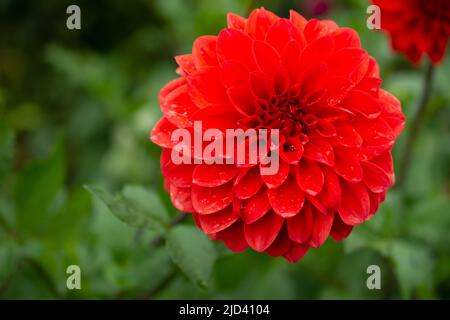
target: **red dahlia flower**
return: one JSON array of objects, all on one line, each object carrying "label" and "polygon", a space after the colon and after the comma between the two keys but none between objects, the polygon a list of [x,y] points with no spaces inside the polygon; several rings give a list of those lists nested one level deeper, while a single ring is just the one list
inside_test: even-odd
[{"label": "red dahlia flower", "polygon": [[[340,28],[332,21],[305,20],[298,12],[291,11],[290,19],[283,19],[264,9],[256,9],[246,19],[230,13],[228,17],[228,28],[222,30],[218,36],[201,36],[193,44],[193,53],[176,57],[179,78],[167,84],[160,92],[159,100],[163,116],[151,132],[151,140],[163,148],[161,166],[166,188],[176,209],[192,214],[199,228],[213,239],[221,240],[232,250],[238,252],[249,248],[275,256],[283,256],[291,262],[298,261],[310,247],[319,248],[330,235],[336,242],[346,238],[354,227],[371,218],[385,197],[385,191],[395,183],[391,150],[405,123],[399,100],[380,88],[381,82],[377,62],[362,49],[357,32],[348,28]],[[277,148],[271,151],[280,154],[279,170],[273,175],[260,175],[262,165],[198,164],[175,164],[171,158],[171,150],[175,145],[170,136],[178,128],[192,129],[194,120],[201,120],[204,128],[216,128],[222,131],[228,128],[253,128],[279,129],[281,137]]]},{"label": "red dahlia flower", "polygon": [[440,62],[444,56],[450,34],[450,0],[372,0],[373,4],[378,5],[381,10],[381,27],[389,33],[391,38],[391,43],[394,50],[405,53],[410,60],[414,63],[418,63],[424,53],[428,55],[434,64]]}]

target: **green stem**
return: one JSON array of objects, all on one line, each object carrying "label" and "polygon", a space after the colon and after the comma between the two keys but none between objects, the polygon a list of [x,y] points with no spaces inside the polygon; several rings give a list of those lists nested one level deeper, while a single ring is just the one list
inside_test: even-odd
[{"label": "green stem", "polygon": [[[176,277],[178,275],[179,269],[175,267],[161,282],[157,287],[146,293],[139,296],[138,298],[142,298],[151,299],[165,289]],[[174,227],[186,219],[187,213],[181,212],[173,218],[169,224],[169,228]],[[164,235],[161,234],[152,239],[150,243],[151,247],[158,247],[163,244],[164,240]]]},{"label": "green stem", "polygon": [[[187,214],[183,212],[180,212],[179,214],[174,217],[171,221],[169,225],[169,228],[171,228],[176,225],[183,221],[186,218]],[[164,235],[160,234],[151,240],[150,245],[153,247],[158,247],[163,243],[164,239]]]},{"label": "green stem", "polygon": [[425,118],[426,112],[426,108],[429,102],[431,95],[433,80],[434,69],[432,64],[430,63],[427,68],[424,80],[423,87],[422,95],[419,103],[419,107],[417,113],[413,119],[410,126],[409,135],[402,160],[401,159],[399,170],[399,174],[397,182],[396,187],[400,189],[403,188],[409,169],[416,140],[417,140],[418,134],[423,124]]},{"label": "green stem", "polygon": [[168,286],[172,283],[173,280],[177,277],[179,269],[175,267],[172,271],[168,273],[164,279],[160,282],[160,284],[146,293],[142,294],[143,295],[138,296],[138,299],[153,299]]},{"label": "green stem", "polygon": [[24,260],[39,276],[40,279],[42,279],[46,286],[49,290],[56,298],[56,299],[61,298],[61,296],[56,285],[55,284],[51,276],[40,263],[32,258],[28,257],[27,256]]}]

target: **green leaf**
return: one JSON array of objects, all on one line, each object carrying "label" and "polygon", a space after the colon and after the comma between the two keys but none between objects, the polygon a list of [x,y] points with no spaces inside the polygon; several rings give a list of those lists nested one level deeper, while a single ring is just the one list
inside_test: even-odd
[{"label": "green leaf", "polygon": [[346,241],[345,246],[347,252],[353,252],[359,249],[372,249],[393,262],[393,270],[398,280],[402,299],[411,298],[411,293],[416,289],[427,288],[431,288],[432,274],[433,266],[434,262],[429,250],[424,246],[418,243],[398,238],[383,238],[367,229],[363,231],[358,227]]},{"label": "green leaf", "polygon": [[14,147],[14,135],[12,129],[2,122],[4,121],[0,121],[0,184],[6,175],[10,168],[13,157]]},{"label": "green leaf", "polygon": [[122,192],[125,198],[132,202],[138,209],[146,212],[154,219],[161,222],[162,224],[167,225],[170,223],[170,217],[162,202],[158,196],[157,192],[150,189],[145,188],[141,186],[133,185],[125,186]]},{"label": "green leaf", "polygon": [[142,200],[142,189],[138,195],[129,194],[136,189],[130,188],[126,189],[128,197],[121,193],[114,195],[97,187],[91,186],[85,186],[86,189],[93,195],[103,202],[116,217],[130,226],[140,228],[146,228],[158,231],[163,231],[167,226],[166,222],[160,217],[143,208]]},{"label": "green leaf", "polygon": [[167,236],[166,246],[175,264],[179,266],[183,273],[187,275],[192,282],[201,288],[207,288],[209,285],[213,266],[217,256],[212,242],[202,233],[196,228],[192,226],[185,226],[179,225],[170,230]]},{"label": "green leaf", "polygon": [[8,282],[8,278],[12,276],[15,271],[16,271],[19,260],[19,248],[17,244],[8,237],[4,236],[0,232],[0,241],[2,245],[0,247],[0,289],[6,280]]},{"label": "green leaf", "polygon": [[423,241],[437,248],[442,247],[445,251],[450,245],[450,234],[448,231],[450,228],[450,203],[446,195],[439,195],[428,199],[424,199],[411,209],[411,210],[405,217],[405,224],[407,227],[407,232],[410,236]]},{"label": "green leaf", "polygon": [[15,190],[15,202],[17,214],[17,223],[20,230],[27,233],[44,232],[46,227],[46,223],[51,219],[49,210],[63,186],[65,178],[65,157],[63,144],[61,140],[55,147],[48,159],[34,162],[23,171],[19,177]]},{"label": "green leaf", "polygon": [[423,287],[429,288],[432,284],[433,266],[433,260],[429,250],[425,247],[414,243],[403,241],[397,241],[393,243],[390,255],[394,262],[394,270],[399,281],[401,294],[404,299],[411,298],[411,294],[413,290]]},{"label": "green leaf", "polygon": [[344,242],[344,248],[347,253],[352,253],[360,249],[369,248],[374,250],[385,256],[388,255],[391,243],[391,239],[383,237],[383,234],[377,234],[366,225],[362,225],[355,228],[350,235]]}]

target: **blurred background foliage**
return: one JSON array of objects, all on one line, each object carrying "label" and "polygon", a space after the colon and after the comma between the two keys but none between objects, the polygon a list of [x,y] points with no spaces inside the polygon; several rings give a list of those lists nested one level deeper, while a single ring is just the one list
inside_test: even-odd
[{"label": "blurred background foliage", "polygon": [[[320,250],[312,250],[296,265],[248,251],[241,254],[232,254],[221,245],[207,240],[203,234],[192,226],[191,218],[174,228],[171,218],[177,214],[162,189],[162,180],[159,170],[159,149],[148,141],[149,131],[161,114],[157,103],[157,93],[164,83],[176,76],[173,56],[189,52],[195,37],[205,34],[217,34],[225,25],[227,11],[245,15],[251,0],[135,0],[64,1],[0,0],[0,297],[13,299],[86,298],[151,298],[334,299],[369,299],[382,298],[421,299],[450,298],[450,205],[449,201],[450,119],[450,60],[446,59],[436,72],[432,99],[426,114],[426,123],[418,139],[404,190],[392,190],[373,220],[357,228],[344,243],[327,242]],[[391,53],[386,35],[366,29],[367,0],[281,0],[255,2],[285,17],[292,7],[306,16],[335,19],[340,25],[354,27],[361,35],[363,45],[380,63],[385,87],[401,99],[408,120],[414,114],[421,91],[424,67],[411,67],[404,58]],[[68,291],[66,287],[66,267],[74,263],[82,269],[81,290]],[[66,28],[66,7],[74,3],[81,7],[82,29],[71,31]],[[366,268],[374,263],[382,269],[382,290],[368,290]],[[397,161],[408,133],[408,126],[393,151]]]}]

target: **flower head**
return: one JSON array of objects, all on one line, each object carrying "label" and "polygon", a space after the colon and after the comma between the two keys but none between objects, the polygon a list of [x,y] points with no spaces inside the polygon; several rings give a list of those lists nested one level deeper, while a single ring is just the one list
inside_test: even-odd
[{"label": "flower head", "polygon": [[371,0],[374,4],[379,6],[381,10],[381,27],[389,33],[391,38],[391,43],[394,50],[404,53],[414,63],[418,63],[423,54],[427,54],[434,64],[438,63],[443,59],[450,34],[450,1],[446,0]]},{"label": "flower head", "polygon": [[[176,57],[179,78],[167,84],[160,92],[159,100],[163,116],[151,132],[151,140],[163,148],[161,166],[166,188],[175,208],[192,214],[198,227],[213,239],[221,240],[232,250],[238,252],[248,248],[274,256],[282,256],[293,262],[299,260],[310,247],[319,248],[329,236],[338,241],[346,238],[353,228],[371,218],[384,198],[386,190],[394,184],[394,176],[391,149],[403,128],[405,120],[398,100],[380,87],[381,81],[377,62],[362,49],[357,32],[348,28],[339,28],[333,21],[306,20],[293,10],[289,19],[283,19],[264,9],[255,9],[247,19],[233,14],[228,14],[228,28],[222,30],[218,36],[201,36],[194,42],[192,53]],[[280,133],[279,143],[265,154],[277,155],[280,161],[276,173],[269,175],[260,174],[264,165],[261,157],[258,164],[209,164],[203,163],[175,164],[171,156],[176,144],[171,136],[179,127],[195,134],[193,121],[202,121],[203,129],[214,128],[224,133],[226,129],[249,128],[276,130]]]}]

